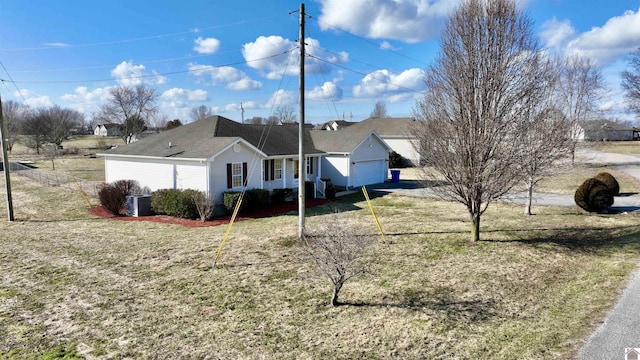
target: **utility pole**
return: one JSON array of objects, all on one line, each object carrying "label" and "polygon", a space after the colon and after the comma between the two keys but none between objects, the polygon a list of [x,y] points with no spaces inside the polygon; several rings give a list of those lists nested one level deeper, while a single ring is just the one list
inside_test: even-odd
[{"label": "utility pole", "polygon": [[300,34],[299,38],[300,50],[299,98],[299,112],[300,118],[298,136],[299,134],[298,183],[298,200],[299,222],[299,228],[298,235],[299,239],[303,239],[305,224],[305,196],[306,174],[306,165],[304,149],[304,135],[305,113],[305,101],[304,99],[305,79],[305,6],[302,2],[300,5]]},{"label": "utility pole", "polygon": [[244,110],[242,102],[240,103],[241,113],[242,123],[243,125],[245,121],[244,120]]},{"label": "utility pole", "polygon": [[8,158],[7,152],[7,148],[5,142],[5,133],[4,119],[2,111],[2,101],[0,96],[0,146],[2,149],[2,160],[4,176],[6,193],[7,198],[8,220],[10,222],[14,221],[14,215],[13,211],[11,191],[10,178],[10,164]]}]

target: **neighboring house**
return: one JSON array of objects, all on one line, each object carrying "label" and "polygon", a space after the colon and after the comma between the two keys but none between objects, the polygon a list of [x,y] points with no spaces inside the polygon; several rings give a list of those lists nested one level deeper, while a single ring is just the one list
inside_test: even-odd
[{"label": "neighboring house", "polygon": [[418,140],[414,133],[413,127],[415,126],[416,120],[412,118],[369,118],[359,122],[354,123],[347,128],[350,131],[374,131],[390,146],[392,150],[399,154],[413,165],[419,165],[421,159],[420,155],[414,146]]},{"label": "neighboring house", "polygon": [[111,136],[121,136],[122,134],[120,128],[121,124],[108,123],[104,123],[106,124],[99,124],[95,127],[93,132],[95,136],[104,136],[102,137]]},{"label": "neighboring house", "polygon": [[[245,183],[248,189],[256,188],[270,190],[282,188],[297,189],[301,180],[298,171],[298,125],[281,125],[277,126],[241,124],[220,116],[214,116],[172,129],[127,145],[117,147],[100,154],[105,160],[105,171],[106,183],[124,179],[137,180],[148,192],[166,188],[179,189],[197,189],[215,195],[216,201],[220,202],[223,192],[242,189]],[[321,193],[324,186],[323,178],[330,178],[334,185],[346,188],[383,182],[387,179],[389,146],[374,132],[357,131],[348,133],[305,130],[306,173],[302,178],[307,181],[312,181]]]},{"label": "neighboring house", "polygon": [[355,122],[351,122],[343,120],[331,120],[333,121],[326,122],[322,124],[316,125],[313,130],[318,130],[335,131],[343,129],[351,125],[355,124]]},{"label": "neighboring house", "polygon": [[578,123],[582,129],[583,137],[584,141],[625,141],[637,139],[637,132],[631,127],[608,120],[589,120]]}]

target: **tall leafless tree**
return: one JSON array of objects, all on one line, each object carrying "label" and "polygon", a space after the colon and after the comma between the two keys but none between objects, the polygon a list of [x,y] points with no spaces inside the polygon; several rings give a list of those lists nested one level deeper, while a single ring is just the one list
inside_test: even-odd
[{"label": "tall leafless tree", "polygon": [[297,121],[297,117],[295,108],[291,105],[279,105],[276,109],[273,115],[279,119],[281,123],[294,123]]},{"label": "tall leafless tree", "polygon": [[580,139],[580,134],[582,130],[580,123],[598,116],[600,103],[606,95],[606,85],[601,70],[592,59],[587,58],[574,55],[562,62],[560,66],[561,70],[559,83],[557,87],[557,98],[559,106],[571,124],[570,132],[570,136],[572,140],[570,151],[571,151],[571,162],[574,163],[577,143]]},{"label": "tall leafless tree", "polygon": [[5,135],[7,150],[11,151],[14,143],[15,143],[22,124],[29,114],[29,109],[27,106],[11,100],[10,101],[2,102],[2,111],[5,122]]},{"label": "tall leafless tree", "polygon": [[622,72],[622,87],[625,91],[625,96],[628,103],[627,107],[630,112],[635,113],[637,117],[640,117],[640,48],[639,48],[629,56],[629,68]]},{"label": "tall leafless tree", "polygon": [[471,241],[480,240],[480,219],[489,204],[504,195],[523,179],[522,168],[523,155],[518,131],[533,105],[542,100],[539,94],[544,90],[547,67],[540,66],[545,58],[532,31],[532,21],[510,0],[465,0],[448,20],[441,37],[441,50],[434,64],[428,69],[425,79],[427,89],[424,98],[417,103],[415,115],[419,120],[415,129],[417,149],[426,163],[424,179],[446,181],[446,185],[432,188],[443,197],[459,202],[467,208],[471,222]]},{"label": "tall leafless tree", "polygon": [[47,137],[51,130],[48,118],[47,108],[40,108],[30,113],[23,122],[21,130],[22,134],[26,135],[20,140],[28,147],[35,150],[37,154],[39,154],[43,146],[47,141]]},{"label": "tall leafless tree", "polygon": [[192,121],[197,121],[202,120],[208,117],[213,116],[213,112],[211,108],[210,108],[205,105],[200,105],[199,107],[193,108],[191,109],[190,116]]},{"label": "tall leafless tree", "polygon": [[144,126],[139,126],[140,119],[145,125],[147,120],[157,112],[157,108],[155,104],[158,96],[156,90],[142,85],[138,85],[134,87],[124,86],[118,86],[110,89],[106,104],[102,105],[96,116],[101,122],[110,123],[116,123],[121,125],[121,136],[128,145],[139,134],[144,130]]},{"label": "tall leafless tree", "polygon": [[371,113],[370,116],[372,118],[387,118],[389,117],[387,111],[386,105],[384,101],[380,100],[378,100],[374,106],[374,108]]}]

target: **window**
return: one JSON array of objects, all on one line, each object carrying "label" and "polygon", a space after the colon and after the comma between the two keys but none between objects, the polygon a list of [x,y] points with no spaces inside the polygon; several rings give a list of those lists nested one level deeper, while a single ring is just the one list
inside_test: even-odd
[{"label": "window", "polygon": [[308,157],[310,158],[306,158],[306,174],[313,174],[313,162],[314,158]]},{"label": "window", "polygon": [[246,181],[247,173],[247,163],[246,162],[242,163],[227,163],[227,188],[233,188],[242,187]]},{"label": "window", "polygon": [[282,179],[282,159],[276,159],[278,160],[274,160],[274,179]]},{"label": "window", "polygon": [[299,178],[299,162],[298,160],[294,160],[294,178],[297,179]]},{"label": "window", "polygon": [[282,159],[272,159],[270,160],[264,160],[264,181],[276,180],[277,179],[282,179]]}]

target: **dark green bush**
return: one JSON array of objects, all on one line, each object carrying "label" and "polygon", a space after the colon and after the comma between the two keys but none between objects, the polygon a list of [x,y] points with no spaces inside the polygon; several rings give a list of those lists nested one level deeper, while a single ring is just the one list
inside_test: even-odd
[{"label": "dark green bush", "polygon": [[110,184],[105,184],[98,192],[100,203],[103,207],[115,215],[124,214],[126,207],[127,196],[140,193],[140,187],[138,182],[134,180],[119,180]]},{"label": "dark green bush", "polygon": [[[223,204],[228,213],[233,213],[234,210],[239,198],[240,198],[241,193],[236,191],[230,191],[226,192],[223,192],[222,197],[223,195]],[[245,212],[248,208],[247,203],[244,198],[240,206],[239,213]]]},{"label": "dark green bush", "polygon": [[193,194],[196,190],[164,189],[161,189],[152,193],[151,200],[151,207],[154,212],[158,214],[164,214],[177,217],[189,219],[195,219],[199,217],[199,213],[193,198]]},{"label": "dark green bush", "polygon": [[620,193],[620,188],[619,184],[615,178],[611,174],[606,172],[602,172],[602,173],[597,174],[594,178],[600,181],[611,191],[613,196],[618,196]]},{"label": "dark green bush", "polygon": [[599,179],[591,178],[584,181],[577,189],[574,195],[574,200],[577,205],[584,210],[590,212],[599,212],[605,210],[610,206],[613,205],[613,195],[610,189],[603,183]]},{"label": "dark green bush", "polygon": [[392,150],[389,154],[389,167],[392,168],[397,168],[404,167],[406,163],[406,160],[398,153]]},{"label": "dark green bush", "polygon": [[288,188],[284,188],[286,189],[274,189],[271,194],[271,203],[274,204],[281,204],[285,202],[286,198],[287,195],[292,192],[292,190]]},{"label": "dark green bush", "polygon": [[261,210],[267,208],[270,204],[270,194],[268,190],[258,189],[252,189],[247,191],[245,195],[245,199],[250,210]]}]

